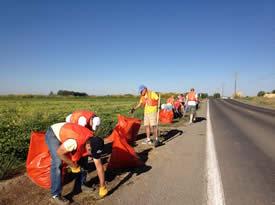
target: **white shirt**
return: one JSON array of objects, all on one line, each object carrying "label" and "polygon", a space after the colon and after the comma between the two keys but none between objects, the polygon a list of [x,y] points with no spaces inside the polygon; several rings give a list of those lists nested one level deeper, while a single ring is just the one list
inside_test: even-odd
[{"label": "white shirt", "polygon": [[[77,146],[77,143],[75,139],[70,139],[66,140],[63,144],[66,150],[70,152],[71,151],[76,150]],[[60,131],[63,125],[67,123],[64,122],[62,123],[57,123],[51,126],[52,129],[55,135],[59,141],[61,141],[60,136]]]}]

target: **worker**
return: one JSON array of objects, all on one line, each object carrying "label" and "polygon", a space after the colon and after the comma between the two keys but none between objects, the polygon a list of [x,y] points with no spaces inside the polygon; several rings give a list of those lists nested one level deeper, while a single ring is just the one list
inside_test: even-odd
[{"label": "worker", "polygon": [[70,167],[71,167],[72,172],[80,172],[80,177],[83,178],[78,181],[81,183],[81,189],[89,190],[89,187],[85,186],[85,173],[82,172],[78,163],[81,158],[86,156],[90,156],[93,158],[99,179],[100,184],[99,195],[100,197],[104,197],[108,192],[105,184],[105,180],[104,169],[100,158],[103,151],[104,145],[103,139],[96,136],[94,136],[94,132],[85,127],[78,125],[74,123],[67,123],[58,123],[51,126],[48,129],[45,136],[47,145],[49,149],[51,157],[51,166],[50,170],[51,180],[51,194],[52,196],[50,200],[53,203],[61,205],[65,205],[69,204],[69,200],[61,196],[62,186],[62,173],[61,169],[62,165],[62,161]]},{"label": "worker", "polygon": [[186,103],[188,107],[188,109],[190,113],[190,117],[189,124],[192,124],[196,119],[196,107],[198,99],[196,92],[195,94],[195,89],[193,88],[191,88],[189,93],[186,96]]},{"label": "worker", "polygon": [[159,98],[156,92],[147,89],[147,87],[143,85],[139,86],[138,91],[141,96],[139,103],[134,107],[131,109],[131,113],[132,113],[137,109],[140,107],[144,106],[144,124],[146,131],[146,140],[142,143],[145,144],[152,145],[152,141],[150,137],[151,131],[151,127],[153,131],[153,135],[155,139],[154,146],[156,147],[160,145],[160,142],[158,138],[158,124],[157,120],[158,106],[158,102]]},{"label": "worker", "polygon": [[77,124],[88,128],[91,130],[95,131],[96,129],[100,124],[100,118],[96,116],[97,115],[93,112],[88,110],[78,110],[76,111],[75,111],[71,114],[66,117],[66,122],[76,123]]}]

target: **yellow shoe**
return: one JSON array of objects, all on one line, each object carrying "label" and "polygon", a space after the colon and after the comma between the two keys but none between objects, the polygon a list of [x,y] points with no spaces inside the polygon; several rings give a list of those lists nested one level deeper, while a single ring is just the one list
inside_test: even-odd
[{"label": "yellow shoe", "polygon": [[78,167],[74,168],[75,167],[70,167],[73,174],[74,173],[79,173],[81,170],[79,165]]},{"label": "yellow shoe", "polygon": [[101,198],[105,197],[108,193],[108,191],[106,187],[107,186],[101,186],[99,189],[99,194],[100,198]]}]

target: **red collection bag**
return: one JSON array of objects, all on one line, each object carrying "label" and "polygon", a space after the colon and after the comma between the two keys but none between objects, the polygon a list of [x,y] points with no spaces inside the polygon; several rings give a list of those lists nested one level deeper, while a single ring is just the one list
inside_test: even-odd
[{"label": "red collection bag", "polygon": [[174,115],[172,110],[167,110],[164,109],[160,110],[159,116],[159,120],[160,122],[165,124],[169,124],[173,123],[173,121]]},{"label": "red collection bag", "polygon": [[[121,135],[125,137],[128,143],[133,143],[136,139],[137,135],[141,125],[141,120],[137,118],[132,118],[120,115],[118,115],[118,122],[115,128],[119,133]],[[114,141],[114,133],[115,135],[114,131],[108,138],[109,141]]]},{"label": "red collection bag", "polygon": [[50,189],[51,183],[50,177],[51,157],[45,139],[45,132],[32,132],[30,141],[29,150],[27,158],[26,165],[27,173],[30,179],[36,184],[46,189]]},{"label": "red collection bag", "polygon": [[134,148],[131,147],[127,142],[126,137],[122,134],[121,134],[119,126],[116,126],[111,135],[113,138],[112,152],[108,166],[108,169],[127,168],[137,167],[140,166],[144,165],[144,162],[140,160],[138,156],[136,154]]}]

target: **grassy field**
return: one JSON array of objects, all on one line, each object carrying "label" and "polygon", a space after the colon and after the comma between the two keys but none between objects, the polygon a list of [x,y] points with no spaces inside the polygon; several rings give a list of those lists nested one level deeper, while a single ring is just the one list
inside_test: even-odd
[{"label": "grassy field", "polygon": [[[86,109],[94,111],[101,117],[101,125],[96,134],[102,137],[109,135],[117,122],[117,115],[121,114],[129,116],[128,112],[133,105],[138,101],[138,97],[125,96],[111,97],[87,97],[83,98],[71,97],[48,97],[26,96],[13,96],[11,97],[0,97],[0,180],[13,172],[12,170],[22,169],[27,155],[31,130],[32,131],[42,131],[47,129],[51,125],[58,122],[63,122],[66,116],[75,110],[80,109]],[[135,114],[130,116],[141,118],[143,113],[142,109],[139,109]]]},{"label": "grassy field", "polygon": [[270,98],[272,99],[261,97],[247,97],[243,98],[238,98],[237,100],[241,101],[242,102],[258,106],[269,108],[275,109],[275,98]]}]

